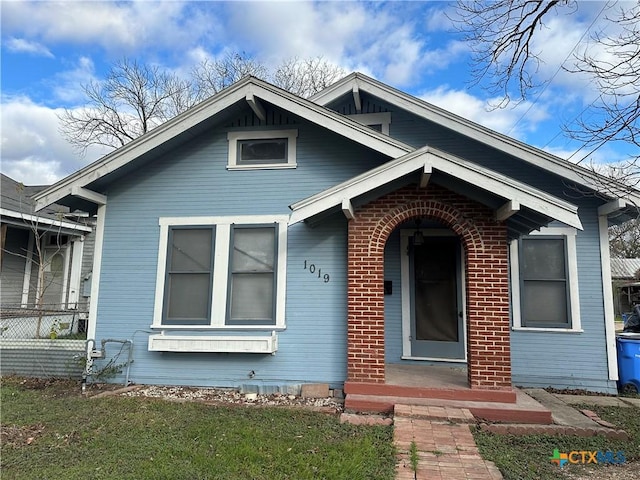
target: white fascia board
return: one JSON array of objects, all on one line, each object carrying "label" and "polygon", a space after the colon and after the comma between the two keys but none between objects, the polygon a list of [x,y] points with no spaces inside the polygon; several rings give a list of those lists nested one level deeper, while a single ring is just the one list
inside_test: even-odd
[{"label": "white fascia board", "polygon": [[429,147],[425,147],[402,157],[391,161],[332,188],[290,206],[292,212],[289,223],[291,225],[343,203],[344,199],[351,199],[418,170],[427,171],[431,168],[445,173],[478,186],[497,195],[579,229],[583,228],[578,216],[576,206],[527,185],[441,151]]},{"label": "white fascia board", "polygon": [[309,121],[325,128],[387,156],[394,158],[400,157],[416,149],[415,148],[365,126],[354,120],[311,102],[266,83],[262,82],[253,86],[253,93],[261,99],[274,104]]},{"label": "white fascia board", "polygon": [[438,170],[473,184],[502,197],[517,202],[521,205],[548,216],[578,229],[583,230],[581,222],[577,214],[578,207],[574,205],[523,183],[441,151],[431,151],[427,158],[426,163],[431,165]]},{"label": "white fascia board", "polygon": [[22,213],[0,208],[0,215],[21,220],[25,222],[31,222],[34,226],[43,225],[52,226],[58,228],[62,228],[70,230],[74,230],[88,233],[92,231],[91,227],[86,226],[65,221],[56,220],[41,216]]},{"label": "white fascia board", "polygon": [[247,100],[247,94],[261,99],[357,142],[390,157],[395,158],[412,151],[413,147],[375,131],[333,111],[285,91],[253,77],[247,77],[131,142],[35,195],[36,209],[40,209],[72,194],[74,188],[82,187],[118,169],[146,153],[154,149],[212,116],[236,103]]},{"label": "white fascia board", "polygon": [[194,107],[141,136],[122,147],[63,179],[33,196],[38,210],[54,203],[67,196],[73,195],[73,187],[82,187],[122,167],[145,153],[154,149],[181,133],[189,129],[218,112],[240,101],[245,99],[246,93],[243,88],[249,80],[247,79],[202,102]]},{"label": "white fascia board", "polygon": [[634,205],[640,205],[640,192],[628,192],[629,188],[578,165],[499,133],[398,90],[359,73],[351,75],[314,96],[311,100],[321,105],[325,105],[349,92],[354,81],[358,84],[360,90],[365,91],[409,112],[462,134],[538,167],[565,178],[579,185],[585,186],[613,198],[617,196],[611,192],[621,191]]}]

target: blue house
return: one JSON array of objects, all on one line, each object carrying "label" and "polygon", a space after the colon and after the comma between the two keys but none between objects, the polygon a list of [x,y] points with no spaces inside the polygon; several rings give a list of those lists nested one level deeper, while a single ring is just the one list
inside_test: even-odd
[{"label": "blue house", "polygon": [[640,196],[588,170],[469,121],[356,72],[308,100],[249,76],[181,115],[62,180],[36,196],[40,208],[55,202],[98,215],[88,334],[98,350],[102,339],[129,341],[132,348],[131,380],[141,384],[282,388],[308,383],[326,383],[351,395],[409,393],[410,385],[390,384],[392,371],[419,372],[426,365],[462,370],[468,398],[513,397],[513,386],[578,388],[611,393],[616,391],[617,369],[607,226],[633,216]]}]

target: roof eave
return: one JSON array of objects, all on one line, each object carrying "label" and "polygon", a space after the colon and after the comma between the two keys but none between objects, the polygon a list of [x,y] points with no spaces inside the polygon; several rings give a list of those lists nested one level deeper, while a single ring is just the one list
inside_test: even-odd
[{"label": "roof eave", "polygon": [[201,122],[236,103],[245,100],[250,95],[271,103],[311,121],[392,158],[403,155],[414,149],[408,145],[360,124],[349,118],[252,77],[247,77],[197,105],[189,110],[87,166],[34,195],[36,209],[39,210],[66,197],[74,194],[74,189],[84,187],[90,183],[116,170]]}]

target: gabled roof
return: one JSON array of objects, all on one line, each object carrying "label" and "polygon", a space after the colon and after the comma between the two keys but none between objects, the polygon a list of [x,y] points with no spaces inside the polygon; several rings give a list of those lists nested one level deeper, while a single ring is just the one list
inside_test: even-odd
[{"label": "gabled roof", "polygon": [[411,175],[415,173],[429,177],[435,173],[449,178],[448,183],[461,182],[466,184],[459,189],[469,194],[470,189],[483,190],[482,202],[496,207],[497,216],[504,215],[512,237],[531,231],[549,223],[553,219],[582,230],[576,206],[525,184],[437,149],[424,147],[366,172],[331,188],[291,205],[290,225],[340,207],[348,210],[356,199],[404,177],[409,182],[420,178]]},{"label": "gabled roof", "polygon": [[585,168],[499,133],[398,90],[360,73],[351,74],[311,97],[312,101],[325,106],[349,94],[358,95],[360,91],[366,92],[427,120],[431,121],[511,155],[540,168],[565,178],[575,183],[600,193],[603,197],[613,199],[624,196],[633,205],[640,207],[640,192]]},{"label": "gabled roof", "polygon": [[155,150],[162,150],[164,144],[178,136],[187,133],[212,117],[239,102],[255,102],[255,98],[277,106],[311,122],[345,136],[358,143],[390,157],[395,158],[413,150],[410,146],[358,123],[329,109],[297,96],[254,77],[248,76],[222,91],[111,153],[63,179],[36,195],[36,208],[42,208],[55,202],[64,201],[66,197],[78,194],[78,191],[132,163]]},{"label": "gabled roof", "polygon": [[0,208],[0,213],[3,223],[8,223],[22,227],[26,225],[36,227],[40,230],[50,230],[52,227],[67,231],[91,232],[92,228],[64,218],[64,214],[68,212],[68,208],[56,204],[50,205],[36,214],[34,212],[34,203],[32,196],[36,193],[46,188],[46,186],[26,186],[1,173],[0,176],[0,193],[1,197]]}]

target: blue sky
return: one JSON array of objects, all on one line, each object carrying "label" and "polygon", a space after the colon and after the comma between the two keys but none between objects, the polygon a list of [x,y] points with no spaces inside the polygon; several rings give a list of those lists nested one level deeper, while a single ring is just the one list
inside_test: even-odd
[{"label": "blue sky", "polygon": [[[0,2],[1,32],[1,171],[28,185],[52,183],[106,154],[107,150],[92,147],[82,159],[59,134],[57,115],[64,110],[83,107],[82,83],[101,80],[112,64],[123,57],[158,65],[180,74],[205,58],[213,59],[229,52],[243,52],[265,63],[274,64],[295,56],[302,58],[321,56],[349,71],[359,71],[476,122],[565,158],[581,159],[586,152],[576,152],[580,147],[560,134],[562,122],[571,122],[597,95],[588,79],[558,69],[572,53],[585,47],[580,40],[586,32],[609,27],[601,11],[604,3],[580,1],[576,13],[550,16],[547,28],[539,31],[535,46],[542,60],[538,74],[540,80],[553,79],[548,87],[517,106],[496,110],[489,107],[495,100],[482,88],[471,85],[469,45],[455,32],[446,14],[453,8],[450,2],[242,2],[190,2],[172,1],[104,2],[82,1],[68,2],[4,1]],[[591,158],[599,164],[620,160],[624,153],[612,145],[601,148]]]}]

